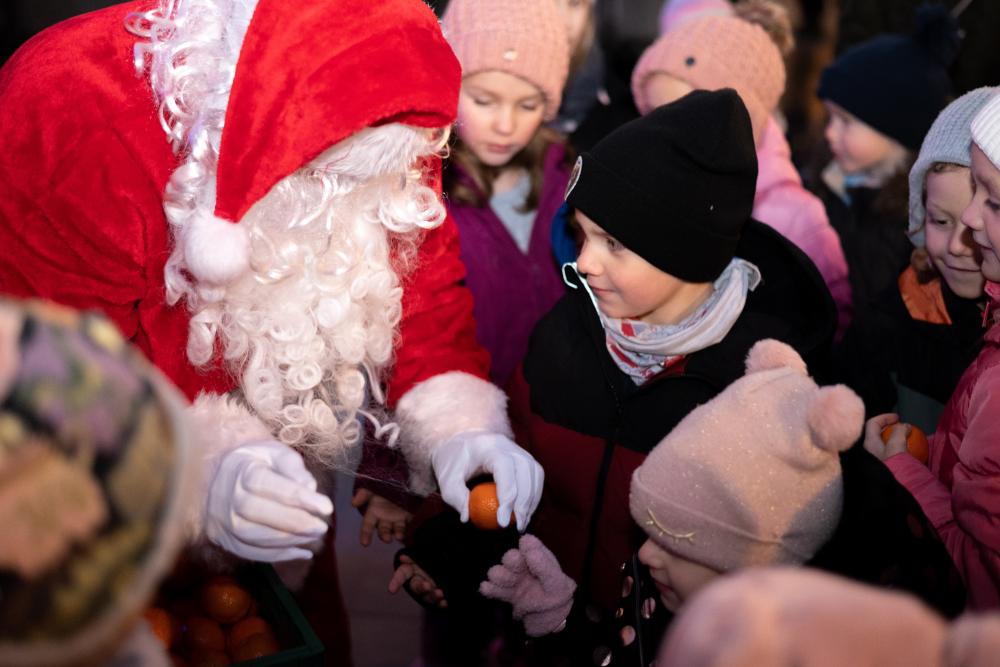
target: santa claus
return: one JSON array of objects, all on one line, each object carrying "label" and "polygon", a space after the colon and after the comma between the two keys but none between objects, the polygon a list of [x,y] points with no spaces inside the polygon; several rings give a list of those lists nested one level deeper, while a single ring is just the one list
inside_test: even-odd
[{"label": "santa claus", "polygon": [[542,470],[511,440],[504,395],[484,379],[488,360],[476,343],[455,230],[438,197],[439,160],[456,107],[461,73],[432,12],[419,0],[285,2],[281,0],[165,0],[119,5],[61,23],[27,42],[0,71],[0,293],[46,297],[75,307],[101,309],[189,396],[204,461],[204,502],[191,522],[192,534],[249,560],[280,561],[310,558],[309,546],[326,533],[332,502],[317,489],[316,470],[341,464],[367,431],[405,453],[413,489],[425,493],[437,487],[447,502],[467,514],[467,479],[485,469],[497,478],[502,524],[513,510],[523,529],[542,492]]}]

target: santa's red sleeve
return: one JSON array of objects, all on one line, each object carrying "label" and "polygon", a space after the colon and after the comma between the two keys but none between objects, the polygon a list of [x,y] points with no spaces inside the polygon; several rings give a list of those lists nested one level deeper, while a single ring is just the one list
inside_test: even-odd
[{"label": "santa's red sleeve", "polygon": [[430,456],[436,446],[456,434],[471,430],[484,430],[511,436],[504,392],[487,380],[489,356],[476,340],[471,293],[464,284],[465,268],[460,258],[457,226],[449,216],[441,226],[427,233],[420,248],[416,268],[404,279],[403,312],[395,364],[389,381],[387,401],[400,427],[400,445],[410,469],[410,487],[418,493],[427,494],[435,487],[430,465]]}]

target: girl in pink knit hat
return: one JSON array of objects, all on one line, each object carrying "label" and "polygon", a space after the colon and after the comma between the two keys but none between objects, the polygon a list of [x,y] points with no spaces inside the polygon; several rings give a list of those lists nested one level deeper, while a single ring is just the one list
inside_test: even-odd
[{"label": "girl in pink knit hat", "polygon": [[805,189],[791,158],[791,152],[780,126],[773,117],[785,86],[785,67],[782,56],[790,50],[793,38],[787,12],[783,7],[767,0],[749,0],[733,6],[726,2],[680,2],[673,0],[664,15],[664,33],[643,55],[633,73],[632,88],[637,107],[643,115],[656,107],[673,101],[693,89],[714,89],[731,87],[737,90],[751,114],[759,169],[752,216],[774,228],[804,251],[817,266],[838,306],[838,338],[843,334],[852,317],[853,307],[846,262],[839,238],[829,221],[821,201]]},{"label": "girl in pink knit hat", "polygon": [[555,303],[564,290],[551,250],[551,220],[562,203],[569,172],[563,140],[542,124],[555,118],[569,71],[570,55],[569,25],[579,32],[584,28],[554,1],[522,0],[452,0],[442,18],[445,35],[462,65],[463,76],[454,143],[444,177],[449,212],[459,227],[462,258],[468,270],[467,283],[474,295],[478,339],[491,354],[491,380],[503,387],[525,354],[529,333],[539,318]]}]

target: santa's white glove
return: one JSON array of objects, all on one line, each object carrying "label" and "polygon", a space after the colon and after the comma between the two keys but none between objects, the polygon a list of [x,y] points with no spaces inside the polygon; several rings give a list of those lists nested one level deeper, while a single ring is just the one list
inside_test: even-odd
[{"label": "santa's white glove", "polygon": [[431,455],[431,462],[439,487],[442,498],[459,512],[462,523],[469,520],[468,502],[469,490],[465,483],[474,476],[487,472],[491,473],[496,484],[499,503],[497,518],[502,528],[508,525],[511,511],[515,513],[518,531],[525,531],[541,497],[544,481],[543,469],[530,454],[504,435],[481,431],[471,431],[458,434],[438,446]]},{"label": "santa's white glove", "polygon": [[210,485],[205,508],[205,532],[208,539],[232,554],[249,560],[273,562],[312,558],[312,552],[304,547],[315,542],[326,533],[329,524],[323,519],[333,513],[333,505],[328,497],[316,492],[316,481],[306,468],[300,455],[290,447],[274,440],[244,445],[225,454]]}]

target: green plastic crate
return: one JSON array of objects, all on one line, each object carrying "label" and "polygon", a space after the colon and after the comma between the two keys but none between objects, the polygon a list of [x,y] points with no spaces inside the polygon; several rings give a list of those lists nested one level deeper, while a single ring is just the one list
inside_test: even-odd
[{"label": "green plastic crate", "polygon": [[324,648],[295,602],[290,592],[283,584],[272,566],[262,563],[254,563],[241,570],[237,576],[260,604],[259,615],[270,623],[281,646],[288,647],[277,653],[264,657],[232,664],[242,667],[322,667],[324,663]]}]

